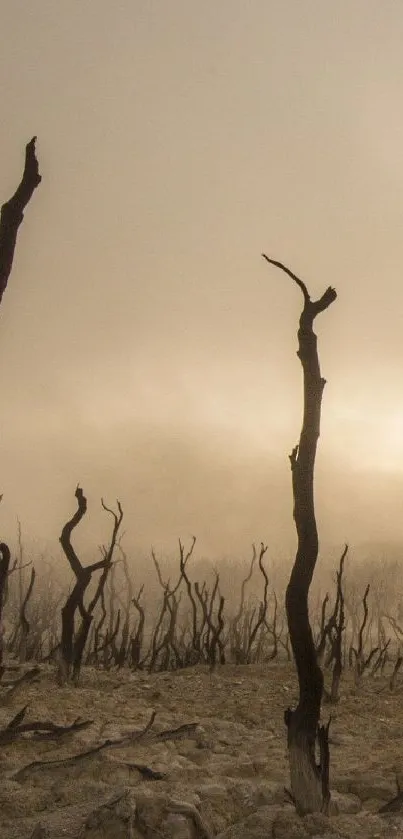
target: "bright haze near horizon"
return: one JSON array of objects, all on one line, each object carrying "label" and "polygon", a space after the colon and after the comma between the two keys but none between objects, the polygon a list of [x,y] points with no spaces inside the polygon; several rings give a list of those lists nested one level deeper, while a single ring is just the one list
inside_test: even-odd
[{"label": "bright haze near horizon", "polygon": [[286,276],[263,261],[261,251],[287,264],[306,281],[313,298],[334,285],[338,300],[316,320],[322,373],[326,380],[315,486],[321,545],[403,543],[403,51],[403,5],[385,0],[304,1],[238,0],[122,0],[38,0],[34,5],[17,0],[3,3],[1,28],[2,126],[0,141],[0,203],[9,199],[21,178],[25,144],[35,133],[42,182],[31,200],[19,233],[13,270],[0,312],[0,482],[2,539],[14,541],[18,515],[26,539],[55,547],[62,525],[75,509],[74,488],[79,481],[88,498],[90,514],[83,536],[97,548],[107,525],[98,508],[101,495],[111,506],[117,496],[123,502],[127,543],[172,551],[178,538],[196,534],[202,553],[247,555],[251,540],[268,542],[271,551],[286,554],[295,543],[288,453],[299,438],[303,376],[296,353],[301,292]]}]

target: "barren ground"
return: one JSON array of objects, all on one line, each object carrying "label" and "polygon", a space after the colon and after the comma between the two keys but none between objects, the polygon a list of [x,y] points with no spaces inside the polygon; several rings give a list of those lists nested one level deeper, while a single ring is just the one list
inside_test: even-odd
[{"label": "barren ground", "polygon": [[[78,717],[94,721],[87,729],[58,739],[39,739],[27,734],[10,744],[0,746],[2,781],[0,788],[0,839],[28,839],[39,822],[45,829],[39,836],[96,839],[175,837],[189,839],[195,835],[190,818],[173,812],[172,800],[195,804],[210,835],[230,839],[299,839],[305,837],[354,837],[368,839],[379,837],[403,837],[403,813],[380,817],[376,810],[396,794],[396,777],[403,776],[403,709],[401,692],[389,693],[386,678],[364,682],[357,690],[348,676],[343,682],[340,704],[332,710],[331,741],[331,784],[339,815],[298,818],[283,789],[289,784],[283,715],[286,706],[296,701],[296,682],[292,665],[276,663],[262,666],[226,666],[212,674],[201,668],[158,674],[84,670],[80,688],[56,686],[52,668],[42,670],[38,682],[22,686],[9,703],[0,702],[0,719],[3,727],[28,702],[26,720],[50,720],[59,724],[70,724]],[[54,761],[71,756],[110,739],[118,739],[145,727],[154,709],[157,715],[151,730],[141,741],[107,748],[94,755],[63,766],[32,767],[16,780],[12,775],[34,761]],[[198,725],[164,739],[154,735],[194,722]],[[148,779],[145,767],[164,776],[158,779]],[[96,810],[115,795],[115,804]]]}]

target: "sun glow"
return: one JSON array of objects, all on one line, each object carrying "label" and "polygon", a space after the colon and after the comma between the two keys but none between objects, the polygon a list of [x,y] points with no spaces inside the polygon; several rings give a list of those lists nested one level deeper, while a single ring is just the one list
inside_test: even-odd
[{"label": "sun glow", "polygon": [[398,412],[373,415],[352,409],[343,409],[336,411],[328,422],[328,433],[334,445],[335,451],[349,461],[356,468],[366,468],[389,472],[403,472],[403,406]]}]

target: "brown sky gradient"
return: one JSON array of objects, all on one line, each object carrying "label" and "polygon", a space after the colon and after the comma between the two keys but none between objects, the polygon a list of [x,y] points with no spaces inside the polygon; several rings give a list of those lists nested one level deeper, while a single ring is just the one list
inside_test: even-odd
[{"label": "brown sky gradient", "polygon": [[403,540],[403,235],[403,8],[400,3],[374,0],[305,1],[235,0],[125,0],[38,0],[34,3],[4,1],[1,5],[2,130],[0,140],[0,201],[7,199],[21,176],[24,143],[35,133],[43,181],[29,206],[19,239],[14,270],[0,311],[0,442],[3,538],[13,538],[18,513],[28,536],[56,542],[63,521],[74,506],[73,489],[80,480],[96,511],[102,493],[109,502],[118,494],[125,508],[128,539],[145,546],[151,543],[170,546],[177,536],[196,532],[206,553],[247,552],[251,539],[264,539],[281,551],[293,544],[288,454],[300,431],[301,371],[295,354],[297,321],[301,304],[297,289],[259,257],[263,249],[304,276],[314,296],[333,284],[339,299],[318,321],[322,369],[326,379],[318,472],[318,512],[323,542]]}]

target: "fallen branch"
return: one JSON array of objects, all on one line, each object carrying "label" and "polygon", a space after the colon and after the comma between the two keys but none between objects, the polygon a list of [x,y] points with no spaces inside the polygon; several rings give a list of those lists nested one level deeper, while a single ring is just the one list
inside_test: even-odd
[{"label": "fallen branch", "polygon": [[27,704],[16,714],[4,729],[0,730],[0,745],[4,745],[15,740],[19,736],[28,732],[32,732],[45,739],[57,739],[68,733],[72,733],[86,729],[93,724],[92,720],[81,721],[79,717],[71,724],[66,726],[58,725],[50,721],[36,721],[25,723],[23,722],[28,706]]},{"label": "fallen branch", "polygon": [[10,700],[15,697],[16,694],[19,690],[23,684],[29,683],[35,680],[40,673],[40,668],[37,666],[24,673],[21,677],[16,680],[10,688],[4,695],[0,697],[0,706],[4,706],[9,704]]},{"label": "fallen branch", "polygon": [[163,773],[156,771],[145,765],[141,764],[125,762],[123,765],[131,770],[135,770],[139,772],[145,780],[162,780],[167,777],[166,773]]},{"label": "fallen branch", "polygon": [[153,711],[149,721],[143,730],[116,740],[107,739],[102,743],[85,751],[67,758],[47,761],[34,761],[17,771],[11,778],[18,782],[24,781],[28,775],[42,770],[46,772],[49,768],[54,769],[67,768],[81,761],[95,756],[105,749],[130,745],[139,741],[149,732],[154,722],[157,713]]},{"label": "fallen branch", "polygon": [[182,725],[175,729],[170,729],[164,730],[154,735],[155,739],[159,741],[172,740],[184,739],[189,738],[196,733],[197,728],[199,727],[199,723],[191,723]]}]

